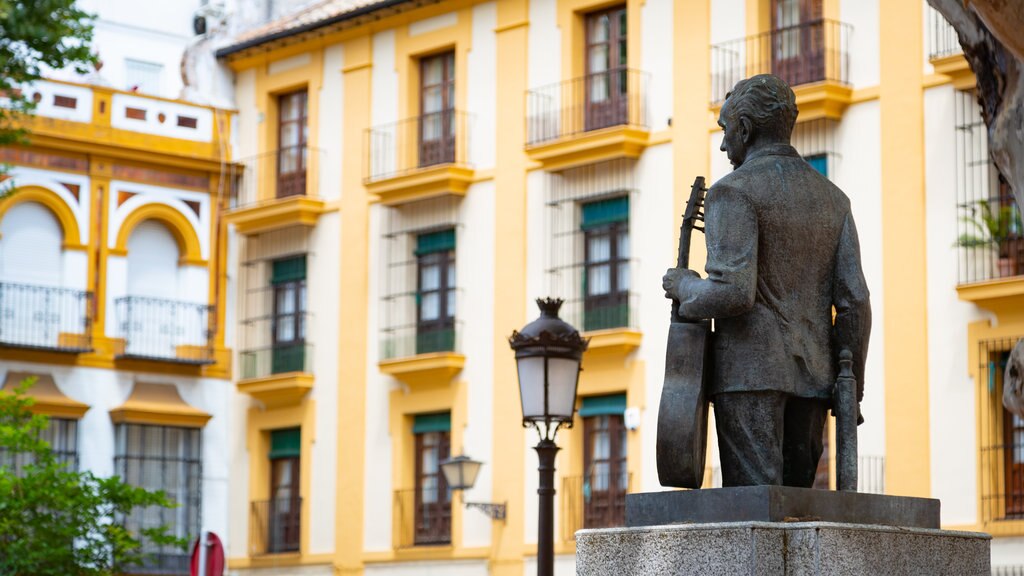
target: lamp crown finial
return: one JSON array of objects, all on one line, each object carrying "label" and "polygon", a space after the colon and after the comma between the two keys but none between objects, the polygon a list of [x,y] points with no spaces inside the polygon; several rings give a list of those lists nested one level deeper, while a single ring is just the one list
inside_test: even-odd
[{"label": "lamp crown finial", "polygon": [[557,318],[561,307],[564,301],[560,298],[549,298],[538,298],[536,302],[543,316]]}]

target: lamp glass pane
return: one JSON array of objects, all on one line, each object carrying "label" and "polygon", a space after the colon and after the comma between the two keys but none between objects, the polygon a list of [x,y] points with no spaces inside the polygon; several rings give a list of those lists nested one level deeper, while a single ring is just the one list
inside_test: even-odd
[{"label": "lamp glass pane", "polygon": [[571,418],[574,410],[576,384],[579,371],[579,360],[564,358],[549,358],[548,362],[549,404],[549,416]]},{"label": "lamp glass pane", "polygon": [[544,382],[544,357],[527,357],[517,359],[519,382],[524,419],[535,418],[544,418],[544,400],[543,396]]}]

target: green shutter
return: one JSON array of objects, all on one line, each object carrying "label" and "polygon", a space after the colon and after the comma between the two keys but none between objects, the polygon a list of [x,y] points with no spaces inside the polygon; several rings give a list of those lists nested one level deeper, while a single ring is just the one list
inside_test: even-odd
[{"label": "green shutter", "polygon": [[626,409],[626,398],[625,394],[584,397],[579,413],[581,417],[597,416],[602,415],[622,415]]},{"label": "green shutter", "polygon": [[413,433],[416,434],[429,432],[450,431],[451,426],[450,419],[450,413],[446,412],[445,413],[425,414],[420,414],[415,416],[413,428]]},{"label": "green shutter", "polygon": [[587,203],[582,205],[582,218],[581,229],[586,230],[615,222],[628,221],[629,217],[629,199],[627,196],[619,197]]},{"label": "green shutter", "polygon": [[421,234],[417,235],[417,246],[414,255],[419,256],[437,252],[454,250],[456,244],[455,233],[455,229],[448,229],[435,232]]},{"label": "green shutter", "polygon": [[272,274],[271,283],[275,284],[293,281],[306,280],[306,255],[275,261],[272,264]]},{"label": "green shutter", "polygon": [[271,431],[271,449],[269,455],[269,459],[299,457],[301,452],[301,428],[291,428]]},{"label": "green shutter", "polygon": [[805,157],[805,159],[811,166],[813,168],[824,176],[828,178],[828,168],[827,155],[823,154]]},{"label": "green shutter", "polygon": [[292,372],[308,372],[306,365],[306,347],[304,343],[287,345],[277,344],[271,349],[271,374],[277,374]]}]

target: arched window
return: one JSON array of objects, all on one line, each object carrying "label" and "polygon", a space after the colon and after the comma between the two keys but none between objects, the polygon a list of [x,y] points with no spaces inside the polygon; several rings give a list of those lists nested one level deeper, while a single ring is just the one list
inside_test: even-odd
[{"label": "arched window", "polygon": [[34,202],[22,202],[11,207],[6,213],[0,225],[0,281],[7,283],[49,286],[60,286],[62,278],[62,244],[63,234],[59,222],[50,210],[42,205]]},{"label": "arched window", "polygon": [[173,299],[177,297],[178,289],[178,272],[179,250],[174,237],[163,223],[153,220],[147,220],[137,225],[129,237],[127,255],[127,292],[129,296]]}]

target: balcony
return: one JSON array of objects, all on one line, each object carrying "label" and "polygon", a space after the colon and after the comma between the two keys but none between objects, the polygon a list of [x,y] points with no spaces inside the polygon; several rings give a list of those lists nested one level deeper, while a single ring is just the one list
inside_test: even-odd
[{"label": "balcony", "polygon": [[301,540],[301,522],[302,498],[285,498],[281,499],[251,502],[250,515],[250,554],[254,556],[261,555],[299,552]]},{"label": "balcony", "polygon": [[0,347],[24,348],[69,353],[89,352],[92,348],[90,334],[91,322],[90,318],[91,292],[55,287],[8,283],[0,283]]},{"label": "balcony", "polygon": [[364,183],[369,193],[375,195],[382,204],[395,205],[445,195],[464,196],[474,177],[471,155],[471,143],[470,139],[472,116],[462,111],[446,110],[427,114],[367,129],[365,147],[367,155]]},{"label": "balcony", "polygon": [[975,77],[963,53],[956,31],[940,13],[930,6],[927,6],[927,50],[929,61],[937,74],[943,74],[951,78],[956,89],[963,90],[969,90],[976,85]]},{"label": "balcony", "polygon": [[215,314],[215,306],[182,301],[136,296],[127,296],[114,300],[122,344],[114,355],[119,359],[152,360],[192,365],[205,365],[215,363],[213,342]]},{"label": "balcony", "polygon": [[826,19],[819,19],[717,44],[711,47],[711,67],[712,79],[711,107],[716,110],[720,108],[726,96],[739,80],[761,73],[772,73],[786,81],[794,90],[800,111],[799,121],[826,118],[839,119],[851,101],[852,91],[849,85],[849,37],[853,28],[848,24]]},{"label": "balcony", "polygon": [[[396,548],[410,548],[416,546],[446,546],[451,544],[451,501],[425,501],[417,489],[395,490],[394,497],[394,526],[398,533],[395,540]],[[424,494],[433,494],[434,490],[424,490]]]},{"label": "balcony", "polygon": [[400,380],[411,386],[416,386],[434,383],[449,383],[453,377],[461,371],[465,363],[465,357],[461,352],[461,339],[462,329],[461,322],[456,321],[448,328],[426,332],[419,330],[417,324],[384,328],[382,336],[379,367],[382,372]]},{"label": "balcony", "polygon": [[543,164],[546,170],[558,170],[615,158],[637,158],[647,145],[649,133],[647,96],[648,74],[638,70],[620,68],[592,74],[527,91],[526,96],[527,118],[527,134],[526,151],[530,158]]},{"label": "balcony", "polygon": [[317,178],[322,151],[316,148],[295,146],[276,150],[238,161],[230,167],[230,177],[232,205],[225,218],[242,234],[249,235],[296,225],[314,226],[324,209],[324,201],[319,197]]},{"label": "balcony", "polygon": [[625,525],[625,497],[631,487],[631,474],[624,471],[616,474],[595,473],[585,476],[567,477],[563,479],[562,496],[564,509],[563,540],[574,540],[576,531],[581,529],[621,527]]}]

